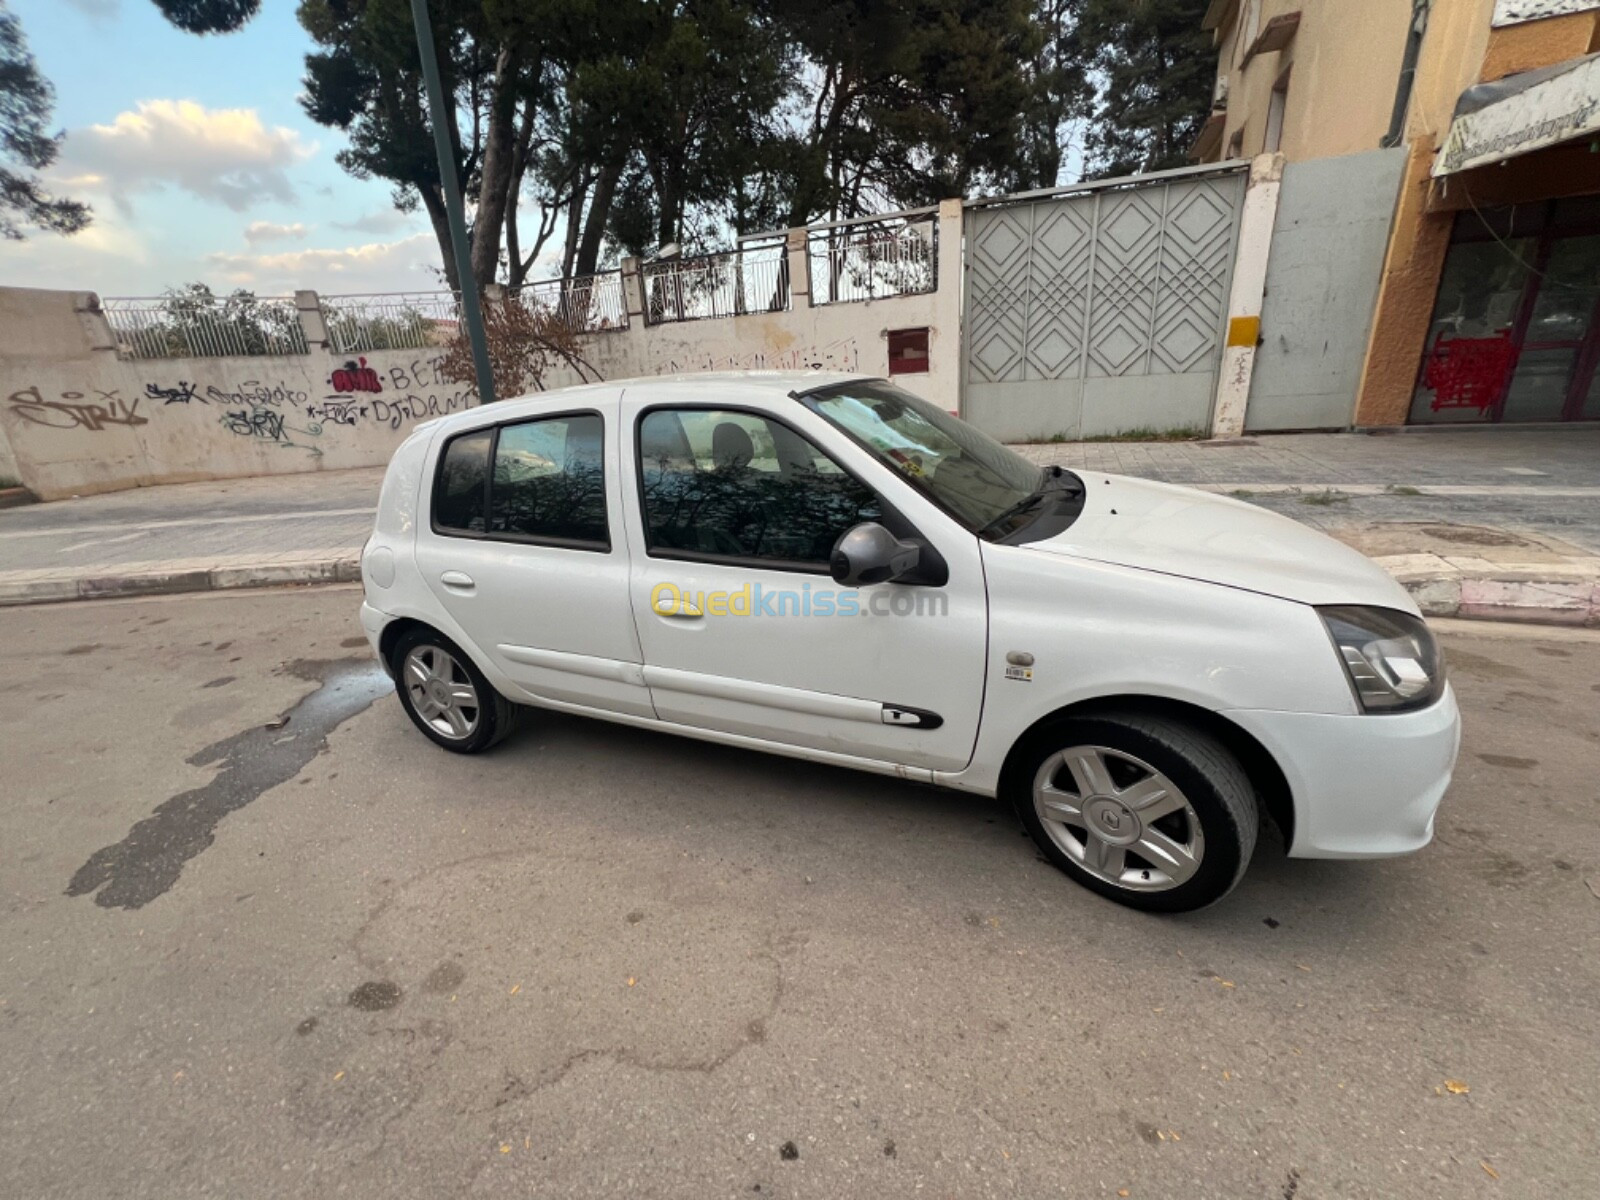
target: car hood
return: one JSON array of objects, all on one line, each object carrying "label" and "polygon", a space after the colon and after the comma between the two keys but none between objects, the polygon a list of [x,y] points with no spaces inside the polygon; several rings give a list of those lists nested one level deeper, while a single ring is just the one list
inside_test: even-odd
[{"label": "car hood", "polygon": [[1370,559],[1328,536],[1275,513],[1241,501],[1168,484],[1096,472],[1080,472],[1087,492],[1081,515],[1063,532],[1045,540],[1022,543],[1027,549],[1164,573],[1314,604],[1368,604],[1419,612],[1407,592]]}]

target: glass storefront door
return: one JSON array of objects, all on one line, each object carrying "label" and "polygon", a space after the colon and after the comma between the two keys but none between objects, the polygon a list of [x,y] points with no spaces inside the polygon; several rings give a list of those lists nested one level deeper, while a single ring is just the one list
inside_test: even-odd
[{"label": "glass storefront door", "polygon": [[1460,214],[1443,272],[1410,416],[1412,423],[1469,422],[1535,422],[1600,418],[1600,240],[1600,197]]}]

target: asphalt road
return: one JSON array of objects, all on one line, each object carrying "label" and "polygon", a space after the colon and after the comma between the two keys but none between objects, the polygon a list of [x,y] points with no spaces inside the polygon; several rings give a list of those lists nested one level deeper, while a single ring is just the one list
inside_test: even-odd
[{"label": "asphalt road", "polygon": [[1190,918],[1147,918],[1100,901],[1042,863],[999,803],[569,718],[539,715],[491,757],[461,761],[424,742],[368,664],[351,588],[89,603],[8,612],[0,659],[6,684],[0,827],[0,1195],[69,1197],[312,1196],[968,1197],[1595,1197],[1600,1184],[1600,634],[1452,626],[1445,637],[1468,726],[1460,769],[1432,847],[1412,859],[1369,864],[1287,862],[1269,841],[1226,903]]}]

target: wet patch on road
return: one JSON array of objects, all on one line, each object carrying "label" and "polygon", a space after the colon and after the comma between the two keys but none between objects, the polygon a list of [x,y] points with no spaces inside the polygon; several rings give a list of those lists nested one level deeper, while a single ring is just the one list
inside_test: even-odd
[{"label": "wet patch on road", "polygon": [[368,981],[357,986],[349,995],[346,1002],[349,1006],[365,1012],[383,1011],[394,1007],[400,1002],[402,991],[398,985],[389,981]]},{"label": "wet patch on road", "polygon": [[71,897],[92,893],[98,906],[138,909],[168,891],[180,876],[184,864],[211,845],[220,819],[295,776],[326,747],[329,732],[365,709],[393,686],[376,663],[364,660],[290,663],[288,672],[320,684],[277,721],[249,728],[208,746],[186,760],[192,766],[221,765],[209,783],[172,797],[132,829],[121,842],[99,849],[73,876],[66,890]]},{"label": "wet patch on road", "polygon": [[1539,765],[1538,760],[1515,756],[1479,752],[1476,756],[1485,763],[1495,766],[1523,770],[1530,769]]}]

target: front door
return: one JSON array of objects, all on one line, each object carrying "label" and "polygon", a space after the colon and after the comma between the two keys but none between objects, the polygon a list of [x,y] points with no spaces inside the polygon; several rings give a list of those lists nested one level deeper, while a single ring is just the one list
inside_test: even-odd
[{"label": "front door", "polygon": [[591,410],[556,413],[463,432],[450,439],[436,452],[431,526],[418,529],[415,556],[425,581],[478,654],[532,697],[643,717],[655,716],[642,677],[640,652],[628,596],[628,553],[622,531],[613,401],[606,412]]},{"label": "front door", "polygon": [[945,771],[961,770],[971,758],[982,700],[987,612],[977,541],[923,516],[917,532],[934,543],[949,568],[940,586],[890,583],[845,590],[834,585],[826,566],[835,540],[854,523],[887,518],[881,498],[818,446],[826,431],[801,432],[810,415],[799,408],[781,418],[759,406],[650,404],[648,387],[624,394],[622,455],[640,485],[628,487],[632,601],[653,704],[663,720],[885,762]]}]

